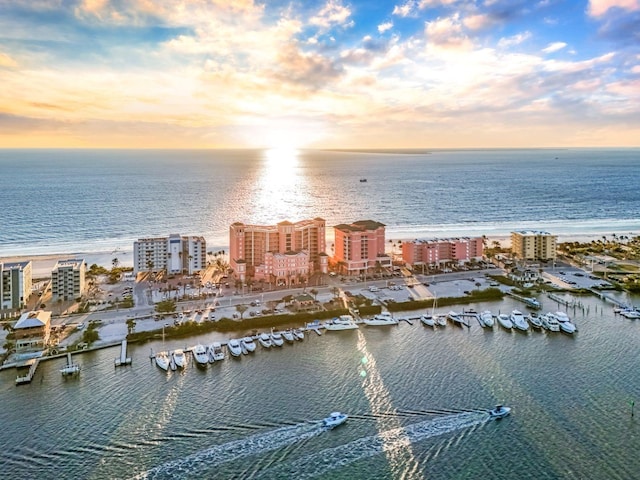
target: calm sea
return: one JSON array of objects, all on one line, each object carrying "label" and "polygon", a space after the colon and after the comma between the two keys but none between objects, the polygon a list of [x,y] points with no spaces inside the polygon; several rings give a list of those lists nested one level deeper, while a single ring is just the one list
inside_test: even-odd
[{"label": "calm sea", "polygon": [[545,229],[562,236],[627,234],[640,232],[640,149],[568,150],[538,150],[453,150],[385,152],[220,150],[202,151],[130,150],[0,150],[0,256],[56,253],[130,251],[136,238],[171,234],[204,235],[212,249],[228,246],[228,226],[235,221],[271,224],[287,219],[293,221],[321,216],[329,226],[369,218],[387,224],[388,239],[403,239],[473,235],[506,236],[514,229]]},{"label": "calm sea", "polygon": [[[164,479],[457,479],[598,479],[627,480],[640,478],[640,410],[632,419],[630,401],[640,401],[640,370],[638,366],[640,323],[614,316],[610,305],[591,297],[581,299],[586,309],[567,311],[580,328],[576,337],[538,332],[524,334],[502,330],[484,331],[475,323],[470,330],[451,327],[439,330],[403,323],[396,327],[361,327],[358,331],[311,333],[304,341],[267,351],[260,346],[253,355],[217,363],[202,371],[191,362],[184,371],[165,373],[149,362],[149,349],[176,348],[215,340],[213,336],[132,346],[133,366],[113,369],[118,349],[107,349],[74,357],[83,366],[80,378],[65,380],[58,371],[65,359],[42,362],[31,385],[15,387],[15,371],[0,371],[2,476],[14,479],[108,479],[141,478]],[[336,409],[351,414],[347,424],[325,433],[317,422]],[[486,411],[499,402],[513,407],[512,416],[500,421],[487,421]],[[507,298],[500,302],[475,305],[479,309],[507,312],[522,306]],[[545,311],[559,308],[548,299],[542,299]]]}]

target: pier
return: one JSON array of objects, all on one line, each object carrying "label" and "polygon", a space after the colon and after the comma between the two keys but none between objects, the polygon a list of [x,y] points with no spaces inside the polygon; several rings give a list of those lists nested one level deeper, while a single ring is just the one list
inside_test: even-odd
[{"label": "pier", "polygon": [[27,384],[31,382],[35,374],[37,367],[39,363],[39,358],[33,358],[28,360],[22,364],[16,365],[17,369],[28,367],[28,371],[26,375],[22,376],[18,375],[15,381],[17,385]]},{"label": "pier", "polygon": [[[532,297],[526,297],[516,294],[512,292],[508,291],[506,294],[526,304],[527,306],[528,307],[536,309],[540,309],[542,307],[541,306],[540,302],[536,299]],[[553,294],[549,294],[550,297]]]},{"label": "pier", "polygon": [[132,361],[131,357],[127,357],[127,339],[123,340],[121,346],[120,357],[115,359],[115,366],[122,366],[131,365]]}]

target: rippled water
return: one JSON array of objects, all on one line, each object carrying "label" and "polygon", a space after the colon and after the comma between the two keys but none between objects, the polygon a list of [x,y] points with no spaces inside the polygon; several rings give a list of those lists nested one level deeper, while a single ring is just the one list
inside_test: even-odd
[{"label": "rippled water", "polygon": [[[0,372],[3,473],[7,478],[219,478],[428,479],[475,478],[510,479],[625,479],[640,478],[640,431],[629,402],[640,397],[637,348],[640,343],[640,323],[615,316],[610,307],[591,297],[580,299],[586,309],[568,310],[580,329],[575,338],[560,334],[484,331],[476,324],[469,330],[450,327],[439,331],[403,322],[397,327],[361,327],[358,331],[311,333],[304,341],[238,359],[229,359],[203,370],[190,363],[185,371],[166,374],[149,362],[149,348],[161,349],[161,342],[131,347],[133,367],[114,369],[115,348],[76,356],[83,368],[80,378],[64,380],[58,371],[65,359],[42,362],[32,385],[15,387],[13,370]],[[317,422],[335,409],[352,415],[345,425],[327,432]],[[498,402],[514,407],[512,416],[500,421],[487,421],[486,411]],[[507,312],[522,305],[507,300],[473,306],[477,309]],[[204,338],[166,342],[165,348],[177,348],[220,337],[213,335]],[[549,299],[543,299],[544,311],[558,309]]]},{"label": "rippled water", "polygon": [[213,248],[228,246],[228,226],[234,222],[274,224],[285,219],[293,221],[320,216],[326,219],[329,226],[368,218],[387,224],[388,238],[403,239],[430,236],[488,235],[503,236],[515,229],[544,228],[561,235],[640,232],[639,149],[570,150],[472,150],[395,153],[315,151],[281,152],[250,150],[219,151],[115,150],[0,150],[0,203],[3,207],[0,235],[0,256],[45,253],[130,250],[136,238],[174,233],[203,235]]}]

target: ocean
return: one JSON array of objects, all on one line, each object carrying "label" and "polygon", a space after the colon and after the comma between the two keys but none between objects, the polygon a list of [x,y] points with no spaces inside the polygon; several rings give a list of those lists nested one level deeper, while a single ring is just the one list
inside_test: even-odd
[{"label": "ocean", "polygon": [[[316,217],[325,218],[328,226],[370,218],[385,224],[388,240],[469,236],[508,237],[512,230],[543,229],[564,238],[595,237],[612,234],[633,235],[640,234],[640,149],[567,149],[388,151],[131,150],[4,150],[0,150],[0,257],[83,252],[120,252],[122,264],[137,238],[176,234],[205,236],[210,250],[227,249],[229,224],[238,221],[251,224],[270,224]],[[334,231],[328,227],[329,245]]]},{"label": "ocean", "polygon": [[[580,329],[577,335],[507,332],[496,326],[493,330],[448,328],[435,331],[418,323],[310,335],[302,342],[211,365],[204,371],[192,363],[183,371],[163,373],[149,360],[149,352],[227,339],[219,334],[129,346],[134,365],[116,369],[113,365],[119,349],[102,349],[73,357],[83,366],[79,378],[65,379],[58,373],[65,359],[42,362],[31,385],[15,387],[15,369],[0,371],[0,446],[3,476],[14,479],[193,479],[480,479],[640,479],[640,428],[630,403],[640,399],[638,356],[640,323],[615,316],[610,305],[594,297],[581,297],[583,308],[567,310]],[[583,150],[487,150],[376,152],[311,151],[291,152],[234,151],[0,150],[0,256],[69,252],[124,252],[136,238],[173,233],[205,235],[211,249],[226,248],[229,223],[267,223],[321,216],[331,225],[369,218],[386,224],[388,240],[469,235],[507,236],[514,229],[544,229],[564,237],[636,234],[640,231],[639,150]],[[347,424],[328,432],[319,427],[319,421],[334,410],[350,414]],[[523,306],[512,298],[468,306],[505,313]],[[488,422],[486,411],[500,402],[513,408],[511,417]],[[543,312],[565,308],[542,296]]]}]

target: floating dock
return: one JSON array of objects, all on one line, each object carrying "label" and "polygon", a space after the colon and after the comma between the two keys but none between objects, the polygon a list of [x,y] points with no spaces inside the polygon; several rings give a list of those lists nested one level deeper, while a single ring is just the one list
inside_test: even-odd
[{"label": "floating dock", "polygon": [[[532,297],[525,297],[511,292],[507,292],[507,295],[511,296],[511,297],[523,302],[527,305],[527,307],[535,309],[539,309],[542,307],[541,306],[540,302],[536,299]],[[550,294],[549,293],[550,299],[552,294]]]},{"label": "floating dock", "polygon": [[127,341],[126,339],[122,341],[121,348],[120,357],[115,359],[115,366],[122,366],[131,365],[132,361],[131,357],[127,357]]}]

